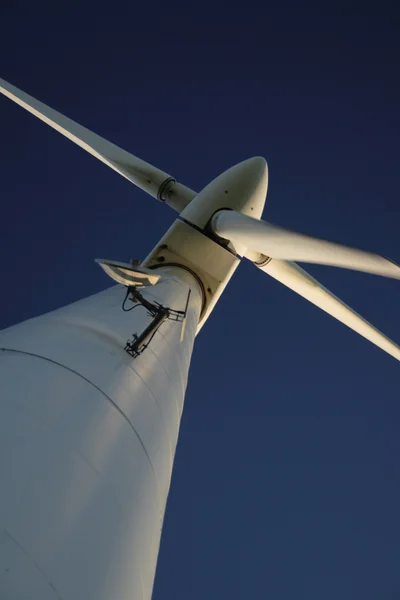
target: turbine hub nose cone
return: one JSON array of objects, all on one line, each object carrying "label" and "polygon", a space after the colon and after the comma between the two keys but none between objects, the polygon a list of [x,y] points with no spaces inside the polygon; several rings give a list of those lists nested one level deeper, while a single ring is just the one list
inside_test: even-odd
[{"label": "turbine hub nose cone", "polygon": [[262,214],[265,204],[268,185],[268,166],[266,160],[262,157],[257,156],[246,160],[236,166],[241,168],[241,176],[246,182],[248,189],[252,188],[250,202],[242,208],[241,212],[255,218],[260,218]]},{"label": "turbine hub nose cone", "polygon": [[267,161],[262,157],[257,156],[246,160],[236,166],[240,166],[242,165],[246,167],[247,171],[256,177],[263,177],[266,172],[268,172]]},{"label": "turbine hub nose cone", "polygon": [[266,199],[268,184],[268,169],[266,160],[261,157],[253,157],[234,166],[221,174],[210,183],[194,198],[181,214],[183,218],[199,227],[204,228],[215,212],[221,209],[231,209],[256,218],[261,217]]}]

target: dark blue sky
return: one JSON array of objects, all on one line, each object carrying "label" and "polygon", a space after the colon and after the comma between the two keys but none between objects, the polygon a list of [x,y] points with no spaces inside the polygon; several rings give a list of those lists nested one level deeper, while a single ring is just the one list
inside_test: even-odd
[{"label": "dark blue sky", "polygon": [[[270,168],[270,186],[264,217],[278,224],[377,252],[400,262],[399,220],[400,154],[399,16],[393,6],[288,2],[276,6],[242,2],[237,8],[212,2],[195,8],[190,4],[116,4],[104,11],[98,3],[68,13],[58,7],[40,12],[36,5],[9,3],[1,9],[0,76],[115,143],[176,176],[197,191],[227,167],[253,155],[265,155]],[[392,599],[400,597],[400,450],[399,363],[249,264],[242,264],[196,342],[157,571],[154,600],[185,600],[263,598],[309,600]],[[119,259],[144,258],[174,219],[173,213],[9,101],[0,98],[1,205],[0,236],[3,275],[0,326],[9,325],[104,289],[110,283],[92,260],[97,256]],[[400,282],[323,267],[305,268],[398,343]]]}]

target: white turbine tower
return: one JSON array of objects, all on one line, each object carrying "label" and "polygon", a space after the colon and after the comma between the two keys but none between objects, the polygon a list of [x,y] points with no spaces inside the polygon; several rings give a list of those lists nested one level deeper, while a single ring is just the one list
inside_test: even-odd
[{"label": "white turbine tower", "polygon": [[259,220],[264,207],[268,181],[267,164],[263,158],[251,158],[229,169],[197,194],[170,176],[91,132],[0,79],[1,92],[135,184],[179,212],[179,217],[141,265],[97,260],[107,273],[120,284],[73,304],[0,332],[0,372],[1,392],[0,437],[1,475],[0,512],[0,598],[6,600],[150,600],[161,533],[195,333],[202,327],[244,255],[259,267],[399,360],[400,348],[348,307],[292,261],[330,265],[400,279],[400,267],[380,256],[289,231]]}]

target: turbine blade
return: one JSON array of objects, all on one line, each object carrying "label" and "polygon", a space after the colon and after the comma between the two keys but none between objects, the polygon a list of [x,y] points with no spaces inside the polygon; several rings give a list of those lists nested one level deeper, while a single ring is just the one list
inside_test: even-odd
[{"label": "turbine blade", "polygon": [[261,253],[271,258],[333,266],[355,270],[392,278],[400,279],[400,267],[390,260],[378,255],[291,231],[229,210],[221,210],[212,218],[212,227],[217,235],[232,242],[246,246],[250,250]]},{"label": "turbine blade", "polygon": [[306,272],[293,262],[283,261],[273,259],[263,266],[257,265],[263,271],[318,307],[346,325],[377,346],[398,360],[400,360],[400,347],[383,334],[359,315]]},{"label": "turbine blade", "polygon": [[101,137],[56,111],[0,78],[0,90],[3,94],[50,126],[140,188],[155,198],[165,201],[179,212],[189,203],[196,193],[183,185],[176,183],[174,178],[167,173],[149,164]]}]

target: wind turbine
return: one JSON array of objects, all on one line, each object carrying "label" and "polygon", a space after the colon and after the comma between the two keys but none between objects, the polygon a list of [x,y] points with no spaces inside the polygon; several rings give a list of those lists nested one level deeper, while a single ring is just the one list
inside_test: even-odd
[{"label": "wind turbine", "polygon": [[262,157],[251,158],[227,170],[198,193],[177,182],[174,178],[109,142],[0,79],[1,92],[155,198],[174,208],[180,215],[145,260],[128,263],[102,259],[96,261],[118,285],[70,305],[9,328],[0,333],[1,428],[0,561],[0,597],[9,599],[62,600],[147,600],[151,597],[161,532],[194,340],[243,257],[399,360],[400,348],[377,330],[292,261],[334,266],[400,279],[400,267],[383,257],[287,230],[261,220],[268,186],[268,165]]}]

